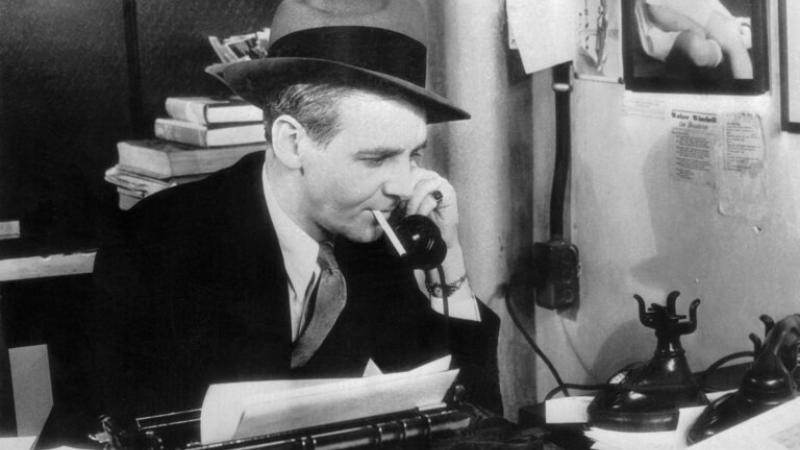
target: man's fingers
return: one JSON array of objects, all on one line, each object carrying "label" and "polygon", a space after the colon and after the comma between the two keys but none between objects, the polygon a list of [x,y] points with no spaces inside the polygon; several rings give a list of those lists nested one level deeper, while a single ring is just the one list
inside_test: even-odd
[{"label": "man's fingers", "polygon": [[[425,196],[419,207],[416,213],[425,216],[429,216],[431,212],[432,212],[439,207],[439,202],[431,195]],[[437,190],[433,192],[438,192]]]},{"label": "man's fingers", "polygon": [[[442,187],[444,181],[441,177],[435,176],[437,177],[425,178],[417,182],[411,197],[408,202],[406,210],[407,214],[418,214],[427,215],[432,209],[436,207],[437,202],[431,195],[432,191],[437,191],[444,195]],[[433,203],[433,208],[431,208],[427,211],[421,211],[422,202]],[[426,209],[430,206],[426,205]]]}]

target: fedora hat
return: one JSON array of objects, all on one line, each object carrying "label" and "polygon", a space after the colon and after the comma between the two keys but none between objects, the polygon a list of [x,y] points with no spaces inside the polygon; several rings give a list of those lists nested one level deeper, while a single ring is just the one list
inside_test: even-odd
[{"label": "fedora hat", "polygon": [[386,86],[397,90],[426,111],[428,124],[470,118],[469,114],[452,104],[448,100],[426,88],[427,33],[423,10],[416,0],[284,0],[275,11],[266,57],[257,59],[209,66],[206,72],[220,79],[235,93],[253,104],[263,107],[265,93],[295,83],[323,78],[343,81],[353,85]]}]

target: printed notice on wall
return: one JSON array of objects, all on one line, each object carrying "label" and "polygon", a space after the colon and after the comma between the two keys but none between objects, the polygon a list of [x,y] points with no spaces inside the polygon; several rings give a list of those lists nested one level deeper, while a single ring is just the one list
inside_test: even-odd
[{"label": "printed notice on wall", "polygon": [[725,120],[725,128],[724,169],[728,171],[747,172],[758,172],[763,168],[764,160],[764,142],[759,115],[743,112],[726,115]]},{"label": "printed notice on wall", "polygon": [[724,114],[724,144],[722,158],[722,169],[717,181],[719,192],[719,212],[725,215],[742,217],[757,221],[766,213],[764,180],[762,174],[765,162],[765,142],[760,118],[758,114],[746,112]]},{"label": "printed notice on wall", "polygon": [[717,114],[680,110],[672,110],[670,114],[673,122],[671,133],[671,148],[673,155],[672,176],[680,180],[701,183],[712,183],[713,156],[715,147],[719,144],[719,118]]},{"label": "printed notice on wall", "polygon": [[623,114],[626,116],[636,116],[663,120],[667,118],[667,114],[668,108],[663,99],[645,94],[633,93],[626,91],[623,98]]}]

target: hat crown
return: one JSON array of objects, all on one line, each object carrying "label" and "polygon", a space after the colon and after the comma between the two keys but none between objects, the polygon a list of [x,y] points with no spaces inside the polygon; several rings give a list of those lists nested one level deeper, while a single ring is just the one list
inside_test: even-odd
[{"label": "hat crown", "polygon": [[279,6],[274,15],[270,35],[270,46],[286,35],[306,30],[327,27],[368,27],[397,32],[407,36],[425,45],[427,41],[427,35],[425,15],[421,5],[415,0],[285,0]]},{"label": "hat crown", "polygon": [[455,106],[439,95],[426,89],[427,55],[427,27],[425,11],[417,0],[284,0],[275,11],[271,26],[270,41],[265,58],[209,66],[206,71],[224,82],[236,93],[251,103],[264,107],[265,94],[292,84],[303,82],[318,82],[322,79],[333,79],[356,86],[384,86],[401,92],[411,101],[425,108],[428,124],[469,118],[469,114]]}]

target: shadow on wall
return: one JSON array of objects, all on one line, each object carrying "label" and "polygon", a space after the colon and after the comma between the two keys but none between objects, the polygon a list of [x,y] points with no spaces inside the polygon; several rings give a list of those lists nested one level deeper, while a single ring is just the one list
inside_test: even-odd
[{"label": "shadow on wall", "polygon": [[759,329],[757,317],[765,313],[780,317],[796,310],[800,280],[796,276],[800,254],[793,228],[797,222],[795,200],[789,195],[781,195],[782,179],[770,175],[769,170],[783,170],[776,167],[777,157],[774,152],[766,152],[765,172],[754,175],[762,177],[769,195],[762,198],[763,216],[747,216],[725,211],[721,204],[733,204],[732,211],[753,201],[748,195],[749,184],[758,185],[745,174],[720,170],[716,158],[721,158],[719,147],[712,150],[712,167],[706,180],[688,181],[670,175],[674,164],[669,126],[649,149],[641,172],[649,209],[649,219],[655,246],[655,255],[632,268],[631,274],[640,284],[665,293],[674,290],[682,292],[676,307],[679,313],[687,311],[690,300],[699,297],[702,302],[698,310],[698,330],[683,342],[691,367],[698,369],[728,352],[751,349],[746,334]]},{"label": "shadow on wall", "polygon": [[[607,338],[598,352],[591,372],[597,377],[597,382],[605,382],[619,370],[633,363],[646,362],[648,358],[642,358],[638,355],[644,355],[655,350],[656,340],[652,329],[644,327],[637,318],[620,324]],[[631,296],[631,307],[636,309],[636,304]]]},{"label": "shadow on wall", "polygon": [[674,163],[669,152],[671,135],[666,132],[649,150],[642,172],[650,213],[650,223],[656,243],[657,254],[633,269],[632,274],[640,283],[666,293],[684,288],[687,280],[698,280],[707,278],[714,261],[713,255],[718,255],[722,249],[708,248],[716,242],[724,242],[724,239],[715,238],[716,231],[708,219],[708,211],[715,211],[717,207],[711,194],[713,187],[710,181],[701,182],[672,180],[669,173]]}]

